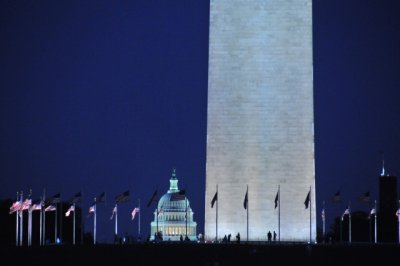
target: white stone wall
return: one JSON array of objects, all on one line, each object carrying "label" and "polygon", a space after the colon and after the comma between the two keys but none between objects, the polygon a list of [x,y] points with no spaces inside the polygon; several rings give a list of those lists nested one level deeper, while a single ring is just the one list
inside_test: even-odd
[{"label": "white stone wall", "polygon": [[281,189],[281,240],[308,241],[310,236],[310,211],[305,209],[304,201],[311,186],[312,236],[314,242],[316,236],[313,101],[312,32],[312,0],[211,0],[210,7],[209,75],[208,88],[208,118],[207,141],[205,235],[208,239],[215,238],[216,228],[216,206],[212,209],[210,203],[216,191],[217,183],[219,188],[218,201],[218,232],[219,238],[230,233],[234,236],[239,232],[242,240],[246,240],[246,210],[242,208],[247,184],[249,188],[249,240],[265,240],[268,231],[278,231],[278,208],[274,210],[274,201],[279,185]]}]

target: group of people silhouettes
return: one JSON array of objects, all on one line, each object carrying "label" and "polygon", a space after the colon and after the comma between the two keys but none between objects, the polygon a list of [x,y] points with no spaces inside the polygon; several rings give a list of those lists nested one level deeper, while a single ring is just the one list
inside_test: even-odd
[{"label": "group of people silhouettes", "polygon": [[[229,236],[225,235],[222,241],[222,243],[229,243],[231,240],[231,234],[229,234],[227,235]],[[239,232],[236,236],[236,243],[238,243],[239,245],[240,241],[240,234]]]},{"label": "group of people silhouettes", "polygon": [[268,242],[271,242],[272,240],[272,236],[273,238],[274,243],[276,240],[277,235],[275,231],[273,231],[273,237],[272,234],[269,230],[267,234]]}]

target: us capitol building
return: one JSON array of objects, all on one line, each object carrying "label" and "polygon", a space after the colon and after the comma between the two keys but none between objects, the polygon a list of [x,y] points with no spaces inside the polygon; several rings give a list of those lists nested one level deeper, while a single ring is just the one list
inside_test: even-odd
[{"label": "us capitol building", "polygon": [[157,231],[162,236],[162,240],[167,241],[169,240],[174,241],[180,241],[182,235],[183,240],[187,237],[191,240],[196,240],[196,230],[197,224],[193,219],[193,212],[190,206],[190,203],[184,190],[178,190],[178,180],[176,177],[176,172],[174,168],[170,181],[170,187],[166,194],[161,197],[158,203],[157,208],[154,212],[154,221],[151,222],[151,240],[154,240]]}]

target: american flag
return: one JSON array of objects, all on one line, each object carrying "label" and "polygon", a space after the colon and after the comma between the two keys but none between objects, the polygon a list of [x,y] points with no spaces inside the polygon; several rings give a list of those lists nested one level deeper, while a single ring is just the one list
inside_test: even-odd
[{"label": "american flag", "polygon": [[95,204],[92,204],[89,208],[89,213],[94,213],[95,211]]},{"label": "american flag", "polygon": [[71,202],[77,204],[75,203],[80,203],[82,195],[82,194],[83,193],[79,192],[75,194],[72,199]]},{"label": "american flag", "polygon": [[17,202],[14,202],[10,208],[9,214],[11,214],[19,210],[20,210],[21,206],[21,202],[19,201],[15,201]]},{"label": "american flag", "polygon": [[350,214],[350,210],[349,207],[347,207],[342,216],[342,222],[343,220],[345,215],[349,215]]},{"label": "american flag", "polygon": [[75,206],[73,205],[72,204],[65,214],[66,217],[69,217],[71,212],[75,211]]},{"label": "american flag", "polygon": [[321,212],[321,217],[323,222],[325,222],[325,209],[323,208]]},{"label": "american flag", "polygon": [[25,199],[25,200],[22,204],[21,210],[29,210],[30,207],[32,203],[32,200],[30,199]]},{"label": "american flag", "polygon": [[30,209],[31,211],[40,210],[42,209],[42,203],[40,202],[33,204]]},{"label": "american flag", "polygon": [[338,191],[337,191],[331,199],[332,202],[335,203],[340,202],[341,198],[340,194],[340,190]]},{"label": "american flag", "polygon": [[53,205],[49,205],[49,206],[45,208],[45,212],[52,211],[56,211],[56,207]]},{"label": "american flag", "polygon": [[129,191],[125,191],[125,192],[117,196],[116,195],[115,202],[118,203],[122,203],[126,202],[130,200]]},{"label": "american flag", "polygon": [[361,202],[365,203],[370,202],[370,192],[368,191],[366,192],[362,195],[359,197],[360,202]]},{"label": "american flag", "polygon": [[376,210],[374,206],[373,210],[372,208],[368,217],[369,220],[373,214],[374,216],[376,214]]},{"label": "american flag", "polygon": [[135,210],[132,211],[132,220],[134,220],[136,213],[139,213],[140,212],[140,208],[137,207],[133,209]]}]

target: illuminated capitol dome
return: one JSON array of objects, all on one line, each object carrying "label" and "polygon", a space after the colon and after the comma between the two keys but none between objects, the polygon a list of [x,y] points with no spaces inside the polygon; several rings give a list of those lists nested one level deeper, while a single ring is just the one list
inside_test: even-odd
[{"label": "illuminated capitol dome", "polygon": [[185,190],[178,190],[178,180],[176,177],[176,173],[174,168],[170,181],[170,187],[167,193],[161,197],[158,203],[157,208],[154,212],[154,221],[151,222],[151,239],[154,240],[156,231],[161,233],[164,241],[179,241],[182,235],[184,240],[186,236],[191,240],[196,240],[196,230],[197,224],[193,219],[193,212],[190,206],[190,203],[186,196]]}]

